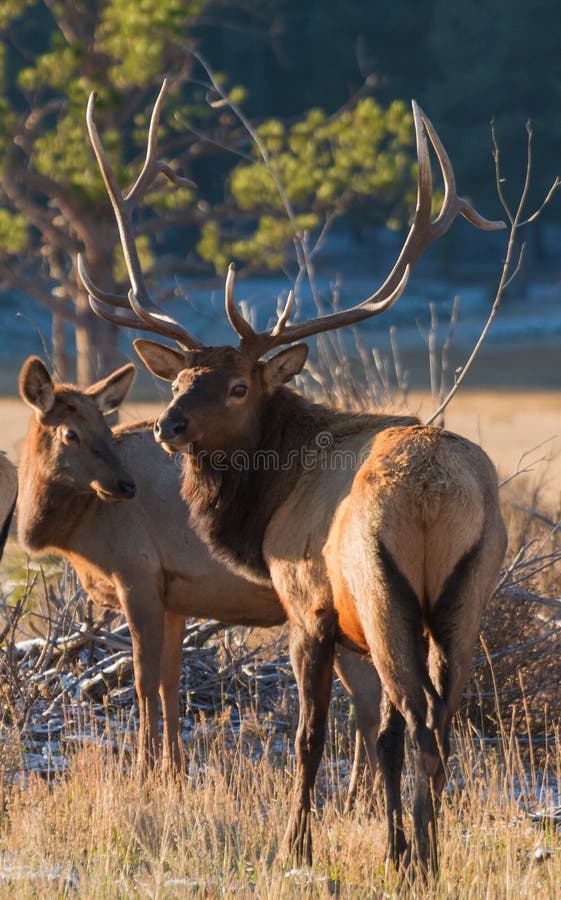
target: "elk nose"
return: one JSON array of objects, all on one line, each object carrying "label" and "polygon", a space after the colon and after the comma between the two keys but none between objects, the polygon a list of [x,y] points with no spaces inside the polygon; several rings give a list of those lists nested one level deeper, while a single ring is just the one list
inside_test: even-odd
[{"label": "elk nose", "polygon": [[131,499],[135,497],[136,491],[136,484],[132,481],[121,479],[118,483],[118,487],[124,499]]},{"label": "elk nose", "polygon": [[163,419],[157,419],[154,425],[154,433],[157,440],[163,442],[168,441],[181,436],[186,431],[187,423],[184,419],[177,420]]}]

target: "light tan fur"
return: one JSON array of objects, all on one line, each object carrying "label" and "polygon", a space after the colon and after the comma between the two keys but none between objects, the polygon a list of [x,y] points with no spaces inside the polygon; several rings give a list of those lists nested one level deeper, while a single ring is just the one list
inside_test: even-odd
[{"label": "light tan fur", "polygon": [[0,559],[2,556],[17,495],[17,472],[16,468],[2,451],[0,451]]},{"label": "light tan fur", "polygon": [[[164,724],[163,757],[164,768],[178,768],[183,761],[179,732],[179,681],[185,616],[217,619],[225,623],[267,627],[285,622],[285,613],[272,589],[243,580],[213,558],[188,523],[180,493],[181,461],[166,456],[154,442],[151,421],[110,430],[93,397],[99,385],[84,392],[65,384],[54,386],[54,406],[47,413],[35,411],[21,453],[18,528],[21,543],[35,553],[58,551],[71,561],[86,592],[97,605],[123,610],[130,628],[133,644],[135,679],[141,719],[140,762],[152,762],[158,754],[158,693],[162,700]],[[337,658],[338,671],[355,705],[357,722],[357,750],[348,801],[352,800],[359,772],[360,747],[363,737],[373,775],[376,764],[376,743],[379,709],[379,684],[374,668],[355,654],[344,650]],[[111,472],[136,484],[135,498],[111,503]],[[35,362],[30,370],[36,379],[43,379],[37,396],[48,393],[48,374]],[[68,427],[80,436],[80,445],[65,446],[60,436]],[[21,393],[29,404],[30,400],[24,381],[29,380],[30,361],[22,368]],[[97,494],[99,476],[103,469],[103,493]],[[53,503],[48,500],[52,486],[58,486]],[[127,391],[122,388],[117,406]],[[98,454],[104,446],[104,459]],[[372,693],[378,697],[372,705]]]},{"label": "light tan fur", "polygon": [[[323,635],[320,626],[335,612],[339,637],[370,653],[391,704],[408,724],[416,752],[417,782],[416,809],[422,820],[416,823],[414,852],[423,864],[430,855],[436,866],[435,808],[442,789],[450,720],[458,705],[470,665],[482,610],[492,591],[506,547],[505,529],[499,512],[496,477],[493,466],[481,449],[463,438],[434,427],[412,426],[379,430],[371,440],[370,454],[354,474],[319,471],[304,474],[271,520],[265,535],[264,552],[273,584],[286,607],[291,623],[311,635]],[[452,617],[452,634],[443,641],[433,630],[433,619],[438,617],[437,602],[454,570],[481,540],[483,548],[468,578],[458,588],[458,609]],[[413,591],[420,608],[419,624],[411,629],[398,620],[400,614],[377,552],[378,541],[384,545]],[[389,854],[396,862],[404,847],[400,810],[390,825],[397,832],[390,839]],[[302,828],[300,797],[293,811],[287,844],[298,843]],[[414,657],[425,636],[429,639],[428,670]],[[357,442],[353,438],[343,446],[356,452]]]},{"label": "light tan fur", "polygon": [[[448,752],[450,724],[467,677],[484,605],[491,594],[506,548],[506,535],[499,508],[496,472],[481,448],[457,435],[404,416],[346,413],[310,403],[282,385],[302,367],[305,358],[299,345],[262,364],[231,348],[202,348],[181,356],[150,341],[135,341],[136,349],[154,374],[173,379],[174,398],[155,425],[156,438],[168,448],[187,452],[183,492],[200,536],[235,569],[274,587],[289,618],[293,667],[298,682],[301,710],[297,741],[297,770],[285,850],[311,860],[310,797],[322,749],[334,645],[353,646],[371,655],[385,691],[384,719],[378,747],[386,787],[390,857],[398,864],[406,846],[401,811],[400,784],[405,724],[412,739],[416,770],[412,851],[424,868],[430,858],[436,866],[436,817]],[[275,471],[261,471],[255,461],[264,451],[278,455]],[[222,449],[226,466],[215,472],[209,453]],[[247,472],[241,474],[233,463],[238,449],[243,448]],[[328,446],[317,453],[326,435]]]},{"label": "light tan fur", "polygon": [[[157,133],[165,82],[152,114],[147,154],[142,174],[125,198],[117,183],[94,122],[94,99],[91,95],[86,116],[88,131],[117,219],[131,286],[127,299],[100,291],[79,261],[79,269],[95,312],[113,322],[163,335],[179,343],[180,352],[150,341],[135,340],[136,350],[151,371],[172,383],[173,400],[155,424],[155,435],[165,448],[184,449],[188,457],[182,491],[196,529],[216,555],[238,572],[276,589],[290,622],[290,649],[301,704],[296,746],[297,767],[285,848],[311,862],[310,799],[323,747],[335,644],[349,641],[370,651],[385,688],[384,726],[379,739],[388,810],[389,854],[397,864],[405,848],[400,795],[404,723],[413,741],[416,769],[413,850],[424,868],[430,857],[436,866],[436,810],[444,779],[450,722],[467,675],[482,607],[487,600],[505,551],[505,532],[499,511],[496,479],[483,452],[458,438],[406,418],[346,415],[305,401],[282,387],[304,366],[308,347],[293,342],[382,314],[403,294],[412,268],[432,242],[445,234],[459,214],[482,230],[499,230],[505,223],[486,220],[457,192],[452,164],[433,126],[416,103],[412,104],[418,159],[417,203],[413,222],[393,268],[379,289],[353,306],[306,321],[290,322],[292,291],[272,330],[257,333],[234,301],[234,267],[230,266],[225,287],[226,314],[240,339],[239,349],[206,347],[151,300],[135,244],[132,211],[161,167],[157,161]],[[334,452],[358,447],[362,438],[371,452],[358,460],[353,473],[334,474]],[[445,188],[442,204],[434,220],[429,140],[438,158]],[[321,435],[331,435],[334,446],[310,469],[302,459]],[[258,454],[276,454],[278,466],[272,472],[258,467]],[[264,362],[258,362],[275,347],[293,345]],[[246,454],[244,468],[235,464],[238,453]],[[217,451],[221,456],[220,468],[212,460]]]}]

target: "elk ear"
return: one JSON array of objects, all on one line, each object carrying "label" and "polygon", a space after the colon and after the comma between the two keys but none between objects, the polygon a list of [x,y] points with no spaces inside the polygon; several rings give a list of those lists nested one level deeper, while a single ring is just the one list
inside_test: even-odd
[{"label": "elk ear", "polygon": [[37,357],[30,357],[25,362],[20,372],[18,384],[20,395],[26,404],[32,408],[38,418],[48,414],[54,407],[55,399],[53,382],[49,373],[42,360]]},{"label": "elk ear", "polygon": [[136,374],[136,369],[134,363],[129,363],[114,372],[105,378],[97,382],[86,389],[85,393],[93,399],[100,412],[104,415],[108,414],[116,410],[124,400],[132,385]]},{"label": "elk ear", "polygon": [[288,382],[296,375],[300,373],[306,361],[308,354],[308,346],[305,344],[297,344],[282,351],[264,363],[263,375],[266,384],[271,390],[279,385]]},{"label": "elk ear", "polygon": [[185,361],[185,354],[168,346],[144,339],[135,339],[133,342],[134,348],[149,371],[156,376],[168,382],[173,382],[179,373],[186,368]]}]

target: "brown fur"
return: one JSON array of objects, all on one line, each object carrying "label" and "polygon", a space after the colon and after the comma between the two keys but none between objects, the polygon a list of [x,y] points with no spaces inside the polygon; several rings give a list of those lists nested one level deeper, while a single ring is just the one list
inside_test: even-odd
[{"label": "brown fur", "polygon": [[[72,562],[85,589],[96,604],[124,611],[132,634],[136,684],[141,718],[141,757],[150,760],[158,753],[157,724],[158,692],[162,699],[164,719],[164,765],[178,767],[181,762],[178,691],[184,619],[188,616],[215,618],[226,623],[268,627],[285,621],[285,613],[271,587],[259,587],[239,578],[213,559],[188,524],[180,494],[180,470],[175,460],[167,458],[153,441],[152,422],[117,427],[111,432],[91,395],[65,385],[54,386],[54,404],[47,414],[33,415],[25,441],[19,470],[20,486],[18,529],[21,543],[33,552],[59,551]],[[372,705],[371,692],[380,693],[375,671],[353,654],[344,652],[338,658],[338,669],[357,710],[357,753],[350,794],[351,800],[358,773],[358,749],[363,734],[371,767],[375,768],[378,701]],[[102,474],[104,488],[116,490],[119,479],[135,480],[137,496],[124,502],[109,502],[109,495],[95,493]],[[60,435],[65,427],[80,433],[80,447],[64,445]],[[30,402],[25,390],[26,365],[22,371],[22,396]]]},{"label": "brown fur", "polygon": [[17,472],[15,467],[5,455],[0,450],[0,560],[2,556],[7,538],[15,506],[17,495]]},{"label": "brown fur", "polygon": [[[297,770],[285,849],[311,860],[310,799],[323,744],[335,642],[349,643],[371,653],[386,694],[384,726],[379,742],[388,808],[388,853],[397,863],[405,847],[400,792],[404,724],[411,735],[416,771],[412,851],[423,867],[436,860],[436,816],[448,751],[450,722],[466,681],[483,607],[490,595],[505,552],[506,538],[498,502],[497,480],[492,464],[480,448],[456,435],[407,417],[344,413],[308,402],[282,385],[302,367],[304,356],[297,346],[264,363],[253,363],[237,351],[204,349],[190,352],[183,362],[152,342],[136,341],[137,350],[155,374],[172,373],[174,399],[155,425],[156,437],[168,447],[186,451],[183,493],[190,504],[192,520],[201,538],[234,569],[274,586],[289,618],[292,661],[299,687],[301,710],[296,744]],[[259,453],[274,450],[278,466],[263,473],[255,462]],[[304,462],[307,452],[327,437],[329,446],[309,465]],[[226,464],[217,469],[208,450],[224,449]],[[243,472],[235,466],[235,447],[248,454]],[[342,450],[355,461],[350,467],[335,464]],[[242,398],[232,394],[237,381],[248,388]]]},{"label": "brown fur", "polygon": [[[303,368],[308,348],[293,341],[379,315],[403,292],[412,268],[430,244],[448,231],[458,213],[485,231],[505,226],[484,219],[457,193],[451,163],[429,120],[413,102],[419,174],[417,202],[413,223],[391,273],[373,295],[349,309],[290,325],[292,294],[271,332],[257,333],[235,306],[233,265],[225,285],[226,314],[241,340],[239,352],[231,348],[205,348],[178,323],[154,312],[135,249],[132,219],[134,189],[124,201],[93,122],[93,97],[87,111],[88,132],[114,207],[135,299],[130,310],[115,310],[80,266],[94,311],[116,323],[133,327],[142,305],[142,327],[179,342],[185,353],[144,340],[134,341],[139,354],[155,374],[173,383],[174,400],[155,425],[156,438],[165,446],[187,451],[183,495],[190,501],[195,527],[221,559],[275,588],[289,618],[291,655],[300,695],[300,718],[296,743],[297,769],[285,846],[311,860],[310,817],[311,794],[322,751],[336,639],[360,642],[369,649],[386,688],[385,730],[381,736],[388,807],[390,853],[397,862],[404,843],[399,793],[405,719],[413,740],[417,772],[413,849],[423,865],[436,854],[434,801],[442,789],[450,719],[466,676],[483,602],[487,600],[505,550],[505,531],[498,511],[497,482],[485,454],[433,429],[411,430],[412,420],[362,421],[315,407],[278,390]],[[321,455],[311,468],[301,457],[320,422],[340,449],[358,454],[354,471],[329,472]],[[446,190],[439,214],[432,220],[432,184],[428,139],[436,151]],[[155,136],[163,89],[152,112],[153,136],[144,172],[157,173]],[[254,451],[275,449],[277,469],[272,474],[258,466]],[[274,347],[292,345],[265,362],[256,362]],[[241,471],[236,461],[239,449],[250,454]],[[221,461],[201,457],[201,453],[222,453]],[[427,667],[425,633],[429,633],[431,646]],[[380,433],[395,428],[388,441]],[[326,461],[335,460],[335,446]]]}]

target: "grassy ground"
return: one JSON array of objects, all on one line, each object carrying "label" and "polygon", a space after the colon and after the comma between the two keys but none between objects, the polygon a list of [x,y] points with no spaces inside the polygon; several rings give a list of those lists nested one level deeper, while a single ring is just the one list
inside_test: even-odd
[{"label": "grassy ground", "polygon": [[[228,702],[212,716],[197,715],[186,733],[188,775],[178,783],[155,776],[142,784],[130,758],[131,739],[122,736],[108,698],[95,711],[97,739],[87,745],[68,741],[64,774],[28,775],[22,763],[30,749],[25,729],[18,725],[16,712],[33,681],[3,677],[4,698],[0,740],[0,896],[112,898],[117,897],[366,897],[421,896],[443,898],[559,897],[561,881],[561,832],[556,812],[561,791],[561,720],[560,551],[558,531],[560,463],[542,461],[503,489],[503,507],[509,533],[509,554],[502,587],[484,619],[484,637],[463,713],[457,720],[447,788],[439,824],[441,862],[439,878],[425,886],[409,882],[384,865],[385,830],[381,792],[364,791],[351,815],[342,815],[351,753],[349,730],[345,705],[337,702],[318,785],[314,827],[315,864],[311,870],[286,871],[276,858],[286,820],[293,773],[292,741],[295,724],[294,693],[278,700],[287,726],[282,729],[250,705],[234,728]],[[558,451],[559,417],[557,399],[548,393],[490,395],[462,393],[449,411],[446,425],[482,441],[506,478],[526,464],[525,452],[550,439],[540,458]],[[12,545],[2,568],[1,582],[9,608],[27,575],[24,563]],[[27,416],[17,401],[5,401],[5,440],[11,439],[14,457]],[[45,583],[39,570],[31,595],[50,594],[57,572],[49,565]],[[412,774],[407,768],[404,786],[408,828]],[[3,665],[10,665],[9,634],[3,644]],[[415,407],[426,411],[427,395],[411,398]],[[82,715],[95,717],[84,704]]]},{"label": "grassy ground", "polygon": [[[52,770],[30,775],[25,762],[32,749],[28,730],[17,726],[16,716],[33,678],[14,683],[10,706],[5,697],[0,750],[0,896],[23,898],[77,896],[86,898],[361,897],[501,898],[558,897],[561,880],[561,691],[558,610],[520,600],[517,589],[544,600],[559,598],[559,566],[536,569],[536,547],[548,542],[549,526],[513,508],[518,492],[504,504],[512,538],[503,591],[493,600],[484,623],[484,639],[462,713],[456,719],[448,782],[439,823],[440,875],[426,885],[398,874],[384,863],[385,826],[382,793],[364,782],[353,813],[342,813],[353,750],[346,703],[338,692],[331,714],[328,741],[318,780],[313,826],[315,859],[313,869],[283,869],[277,856],[287,818],[294,767],[292,744],[296,721],[296,702],[284,645],[268,632],[253,632],[247,639],[251,653],[259,646],[264,660],[282,660],[283,677],[266,703],[253,701],[252,674],[244,684],[244,701],[232,696],[232,679],[215,683],[216,714],[190,713],[185,720],[187,776],[175,782],[154,774],[144,784],[137,775],[131,755],[136,720],[129,701],[117,708],[108,689],[93,707],[87,701],[69,700],[63,770],[48,734],[42,738],[43,754],[52,758]],[[406,828],[410,828],[412,773],[407,759],[404,781]],[[217,678],[215,662],[205,681]],[[243,663],[237,670],[240,680],[249,667]],[[32,592],[54,591],[37,583]],[[76,729],[77,711],[84,724]],[[32,702],[41,704],[41,691]]]},{"label": "grassy ground", "polygon": [[[2,784],[4,814],[0,828],[0,883],[2,896],[152,897],[347,897],[424,896],[438,898],[558,897],[561,880],[561,834],[547,814],[548,792],[539,790],[544,773],[531,769],[518,743],[506,735],[490,749],[467,728],[457,729],[440,824],[441,875],[427,885],[408,882],[384,865],[382,811],[379,791],[374,798],[374,814],[369,816],[364,793],[351,815],[340,813],[346,784],[337,763],[346,739],[338,725],[332,726],[329,751],[322,767],[314,826],[315,865],[311,870],[285,870],[276,857],[287,815],[287,797],[292,781],[292,762],[287,746],[275,747],[261,728],[254,730],[250,721],[235,738],[226,720],[199,724],[189,748],[189,774],[179,785],[156,776],[143,785],[120,755],[107,757],[100,745],[76,751],[68,774],[52,783],[33,778],[24,785]],[[559,789],[561,750],[559,736],[549,749],[547,774]]]}]

